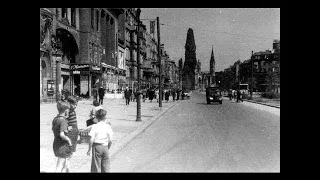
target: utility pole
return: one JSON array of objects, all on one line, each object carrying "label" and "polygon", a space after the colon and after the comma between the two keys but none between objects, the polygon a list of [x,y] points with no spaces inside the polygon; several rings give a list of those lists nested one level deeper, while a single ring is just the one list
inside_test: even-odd
[{"label": "utility pole", "polygon": [[140,63],[140,15],[141,11],[139,7],[137,10],[137,19],[138,23],[137,32],[137,68],[138,74],[137,72],[138,84],[137,101],[137,116],[136,121],[142,121],[141,118],[141,107],[140,90],[140,79],[141,75],[140,68],[141,70]]},{"label": "utility pole", "polygon": [[251,93],[250,94],[252,99],[253,89],[253,52],[252,50],[251,63]]},{"label": "utility pole", "polygon": [[159,107],[162,107],[162,73],[161,58],[161,52],[160,45],[161,47],[160,40],[160,28],[159,17],[157,17],[157,29],[158,45],[158,55],[159,71]]}]

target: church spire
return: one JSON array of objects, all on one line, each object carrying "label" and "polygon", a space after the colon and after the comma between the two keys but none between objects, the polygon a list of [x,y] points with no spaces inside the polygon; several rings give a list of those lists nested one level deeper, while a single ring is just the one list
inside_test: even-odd
[{"label": "church spire", "polygon": [[213,75],[215,74],[215,62],[213,48],[213,44],[212,46],[212,50],[210,62],[210,74]]}]

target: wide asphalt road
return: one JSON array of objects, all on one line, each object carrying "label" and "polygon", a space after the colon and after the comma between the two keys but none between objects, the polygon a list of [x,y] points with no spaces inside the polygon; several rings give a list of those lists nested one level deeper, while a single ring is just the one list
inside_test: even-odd
[{"label": "wide asphalt road", "polygon": [[207,105],[205,101],[205,95],[197,92],[194,92],[189,100],[181,101],[150,126],[142,133],[134,139],[115,156],[111,160],[111,172],[280,172],[280,109],[273,108],[266,109],[260,105],[252,104],[247,102],[239,103],[232,101],[224,100],[222,104],[214,103]]}]

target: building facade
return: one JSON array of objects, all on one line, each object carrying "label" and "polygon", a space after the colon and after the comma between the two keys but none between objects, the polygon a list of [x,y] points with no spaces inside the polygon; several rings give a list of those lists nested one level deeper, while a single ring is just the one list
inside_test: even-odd
[{"label": "building facade", "polygon": [[72,91],[72,88],[74,80],[71,71],[71,65],[79,62],[81,58],[79,51],[80,37],[79,28],[80,30],[80,25],[79,21],[80,11],[78,8],[40,8],[40,28],[43,21],[42,31],[40,29],[40,43],[41,79],[40,85],[41,93],[41,101],[52,101],[61,94],[62,89]]},{"label": "building facade", "polygon": [[[154,36],[148,32],[146,26],[141,22],[139,33],[137,32],[136,8],[40,8],[40,102],[45,101],[55,101],[56,97],[60,95],[63,90],[68,90],[71,94],[89,98],[92,94],[93,87],[97,87],[101,86],[110,91],[130,87],[134,89],[138,88],[137,79],[137,40],[139,34],[140,44],[141,84],[141,88],[145,88],[158,87],[159,81],[158,45]],[[166,82],[170,87],[178,81],[179,77],[179,71],[174,62],[169,57],[164,50],[163,44],[161,47],[161,59],[163,83]]]}]

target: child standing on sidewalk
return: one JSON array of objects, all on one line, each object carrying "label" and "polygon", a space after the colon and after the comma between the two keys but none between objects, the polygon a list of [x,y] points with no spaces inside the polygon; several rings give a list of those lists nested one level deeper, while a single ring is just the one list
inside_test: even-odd
[{"label": "child standing on sidewalk", "polygon": [[86,121],[86,125],[88,126],[92,126],[90,125],[94,124],[98,123],[98,120],[96,118],[96,113],[99,109],[103,109],[103,108],[97,100],[94,100],[93,102],[94,108],[92,109],[91,110],[89,115],[90,119]]},{"label": "child standing on sidewalk", "polygon": [[77,105],[77,99],[73,96],[69,96],[67,99],[70,105],[69,115],[67,119],[68,123],[68,132],[67,136],[71,139],[72,145],[72,152],[76,152],[76,149],[78,137],[79,133],[78,126],[75,109],[76,109]]},{"label": "child standing on sidewalk", "polygon": [[96,124],[92,125],[92,127],[89,133],[90,138],[89,147],[87,154],[89,157],[92,149],[92,151],[91,173],[92,172],[109,172],[110,168],[109,150],[112,144],[113,132],[111,127],[107,122],[106,117],[107,111],[103,109],[101,109],[96,112],[96,118],[100,121]]},{"label": "child standing on sidewalk", "polygon": [[71,140],[66,134],[68,130],[68,123],[66,119],[66,117],[68,113],[70,108],[69,103],[60,101],[57,104],[58,113],[60,113],[53,119],[52,124],[52,130],[54,135],[53,150],[55,155],[58,159],[57,160],[56,168],[55,172],[68,172],[69,170],[68,163],[69,165],[68,158],[71,156],[72,152],[72,144]]}]

